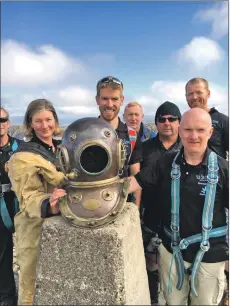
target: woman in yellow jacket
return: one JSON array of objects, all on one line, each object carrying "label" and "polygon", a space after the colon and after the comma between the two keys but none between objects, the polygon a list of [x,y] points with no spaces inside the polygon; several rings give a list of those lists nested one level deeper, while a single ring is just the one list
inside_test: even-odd
[{"label": "woman in yellow jacket", "polygon": [[34,150],[33,145],[37,146],[44,151],[55,161],[54,155],[58,142],[53,139],[53,135],[57,134],[59,128],[58,118],[52,103],[45,99],[37,99],[30,103],[25,114],[24,121],[25,134],[32,136],[31,140],[25,145],[33,148],[29,150],[20,148],[10,159],[8,163],[8,172],[12,185],[12,189],[18,198],[20,211],[16,214],[15,219],[16,244],[17,258],[20,269],[19,280],[19,290],[18,305],[33,305],[33,300],[35,287],[36,267],[37,259],[39,251],[39,243],[41,227],[45,217],[51,216],[59,212],[58,198],[65,196],[65,190],[55,188],[64,179],[64,174],[56,170],[56,166],[46,158],[46,154],[40,154]]}]

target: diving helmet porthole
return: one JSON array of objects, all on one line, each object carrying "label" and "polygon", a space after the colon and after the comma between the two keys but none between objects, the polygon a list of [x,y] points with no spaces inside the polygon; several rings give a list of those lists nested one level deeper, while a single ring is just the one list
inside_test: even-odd
[{"label": "diving helmet porthole", "polygon": [[107,149],[97,144],[92,144],[82,149],[80,156],[80,165],[83,171],[91,175],[97,175],[102,173],[106,171],[108,168],[110,164],[110,155]]}]

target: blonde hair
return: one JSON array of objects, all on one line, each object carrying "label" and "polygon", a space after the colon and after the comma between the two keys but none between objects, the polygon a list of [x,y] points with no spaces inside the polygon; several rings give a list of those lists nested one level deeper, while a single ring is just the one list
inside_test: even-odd
[{"label": "blonde hair", "polygon": [[33,116],[37,113],[41,111],[46,110],[52,112],[55,120],[56,126],[56,128],[54,132],[54,135],[56,135],[60,134],[59,123],[58,117],[53,105],[49,100],[45,99],[37,99],[30,102],[30,103],[27,108],[24,118],[24,122],[23,122],[25,134],[25,136],[32,136],[33,134],[33,130],[31,126]]},{"label": "blonde hair", "polygon": [[190,80],[186,83],[185,88],[186,92],[187,90],[187,86],[190,84],[196,84],[202,82],[204,84],[206,89],[209,90],[209,84],[207,80],[203,78],[194,78]]},{"label": "blonde hair", "polygon": [[126,106],[124,110],[124,112],[129,108],[136,106],[139,106],[141,109],[143,113],[143,109],[141,104],[135,101],[130,101],[132,102],[129,102]]}]

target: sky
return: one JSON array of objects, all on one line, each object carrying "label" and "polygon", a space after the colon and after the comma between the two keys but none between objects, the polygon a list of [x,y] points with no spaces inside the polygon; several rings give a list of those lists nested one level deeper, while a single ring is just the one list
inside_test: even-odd
[{"label": "sky", "polygon": [[111,75],[120,79],[124,85],[124,105],[119,112],[122,119],[123,107],[131,101],[137,101],[142,104],[145,116],[144,122],[153,122],[157,107],[165,101],[171,101],[178,105],[182,113],[188,109],[185,97],[185,85],[188,80],[195,77],[203,77],[209,81],[211,93],[209,105],[228,115],[228,1],[193,1],[175,2],[171,1],[113,2],[43,1],[39,2],[1,1],[1,105],[9,111],[12,124],[21,124],[27,105],[33,100],[39,98],[47,98],[53,103],[58,114],[61,125],[66,125],[81,117],[98,116],[99,112],[95,99],[97,81],[106,76]]}]

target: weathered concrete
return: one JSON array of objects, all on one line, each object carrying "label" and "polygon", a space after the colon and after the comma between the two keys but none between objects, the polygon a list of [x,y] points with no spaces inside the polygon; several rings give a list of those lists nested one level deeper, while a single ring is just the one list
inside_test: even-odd
[{"label": "weathered concrete", "polygon": [[41,238],[40,256],[38,262],[36,288],[34,303],[36,305],[150,305],[150,301],[143,247],[138,210],[132,203],[128,203],[120,216],[111,224],[99,229],[81,229],[73,227],[61,217],[53,217],[44,222]]}]

